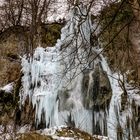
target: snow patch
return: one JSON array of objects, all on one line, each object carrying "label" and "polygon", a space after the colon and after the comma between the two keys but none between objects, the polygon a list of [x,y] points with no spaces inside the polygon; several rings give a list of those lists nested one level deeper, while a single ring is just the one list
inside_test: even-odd
[{"label": "snow patch", "polygon": [[14,86],[14,82],[10,83],[1,88],[0,89],[1,90],[5,91],[7,93],[12,93]]}]

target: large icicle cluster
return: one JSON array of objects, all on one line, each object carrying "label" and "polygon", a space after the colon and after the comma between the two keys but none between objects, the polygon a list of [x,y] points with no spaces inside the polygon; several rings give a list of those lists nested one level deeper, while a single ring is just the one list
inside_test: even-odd
[{"label": "large icicle cluster", "polygon": [[57,59],[57,50],[56,52],[55,48],[49,48],[43,49],[45,48],[38,47],[35,51],[33,58],[31,57],[27,58],[26,56],[23,57],[22,62],[22,71],[24,74],[23,79],[22,77],[23,87],[23,93],[21,93],[21,100],[23,103],[24,105],[24,100],[25,102],[27,96],[29,96],[29,98],[32,102],[33,106],[37,107],[36,108],[36,122],[37,124],[40,123],[41,119],[41,115],[43,111],[44,111],[46,118],[46,124],[48,124],[50,119],[54,119],[50,116],[54,116],[54,112],[55,104],[57,96],[58,86],[60,83],[59,71],[60,69],[58,61],[57,63],[55,62]]},{"label": "large icicle cluster", "polygon": [[[46,127],[51,127],[57,125],[69,124],[69,118],[74,121],[76,126],[89,132],[92,132],[92,128],[90,124],[92,120],[92,112],[83,109],[83,99],[82,95],[81,86],[83,76],[81,72],[83,67],[87,66],[86,62],[86,58],[89,53],[86,49],[90,44],[91,22],[85,7],[82,5],[79,7],[73,8],[70,13],[70,18],[67,24],[62,30],[61,39],[58,40],[56,45],[52,48],[48,48],[44,49],[39,46],[35,51],[33,57],[24,56],[22,60],[22,71],[24,75],[22,79],[23,87],[21,94],[21,102],[23,105],[28,95],[34,107],[36,107],[36,124],[40,124],[42,112],[45,116]],[[69,91],[69,95],[65,92]],[[81,65],[79,61],[79,60],[81,60]],[[67,95],[69,98],[67,99]]]}]

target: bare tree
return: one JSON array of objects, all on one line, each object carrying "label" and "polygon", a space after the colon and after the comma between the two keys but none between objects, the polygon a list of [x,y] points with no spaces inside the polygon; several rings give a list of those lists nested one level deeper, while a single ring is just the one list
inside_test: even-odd
[{"label": "bare tree", "polygon": [[9,0],[5,0],[3,5],[2,5],[0,10],[1,10],[2,13],[1,13],[3,17],[2,16],[2,20],[4,20],[7,25],[5,26],[11,26],[20,25],[22,21],[22,15],[24,3],[24,0],[14,0],[16,1]]},{"label": "bare tree", "polygon": [[27,21],[30,27],[30,38],[29,36],[30,51],[32,52],[36,45],[36,38],[37,36],[35,35],[39,34],[40,30],[39,29],[43,21],[44,23],[47,21],[45,21],[47,17],[48,12],[50,8],[50,5],[55,1],[53,0],[26,0],[26,3],[24,7],[25,15],[25,22],[27,18],[30,22]]}]

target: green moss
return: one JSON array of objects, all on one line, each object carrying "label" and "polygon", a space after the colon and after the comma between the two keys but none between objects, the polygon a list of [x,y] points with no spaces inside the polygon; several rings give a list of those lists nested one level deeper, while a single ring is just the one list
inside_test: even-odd
[{"label": "green moss", "polygon": [[62,24],[55,23],[53,24],[46,25],[48,26],[44,29],[46,30],[43,30],[42,35],[42,43],[46,44],[48,46],[54,46],[57,41],[58,38],[59,40],[61,32]]}]

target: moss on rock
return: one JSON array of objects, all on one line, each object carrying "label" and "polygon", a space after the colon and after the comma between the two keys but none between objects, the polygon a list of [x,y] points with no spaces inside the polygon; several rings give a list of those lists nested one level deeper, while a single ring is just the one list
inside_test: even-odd
[{"label": "moss on rock", "polygon": [[41,37],[41,41],[44,45],[45,43],[45,46],[54,46],[56,43],[58,38],[59,39],[60,38],[61,30],[61,29],[63,25],[64,24],[54,23],[52,24],[48,24],[43,27],[42,28]]}]

